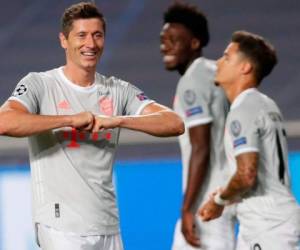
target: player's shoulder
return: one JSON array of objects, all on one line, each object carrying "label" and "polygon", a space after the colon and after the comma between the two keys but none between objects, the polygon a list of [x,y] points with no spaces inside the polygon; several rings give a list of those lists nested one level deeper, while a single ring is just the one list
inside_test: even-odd
[{"label": "player's shoulder", "polygon": [[240,94],[234,101],[231,105],[230,109],[229,118],[233,119],[238,118],[248,120],[254,120],[265,115],[266,114],[271,111],[276,111],[280,112],[276,104],[272,99],[255,88],[251,89],[249,89]]},{"label": "player's shoulder", "polygon": [[123,90],[129,87],[135,87],[134,85],[127,81],[121,79],[115,76],[106,76],[96,72],[96,84],[103,86],[110,89]]},{"label": "player's shoulder", "polygon": [[272,99],[268,96],[262,93],[257,89],[256,88],[247,93],[241,103],[241,108],[248,110],[254,110],[252,111],[259,110],[266,110],[271,109],[276,107],[277,109],[277,105],[273,99]]},{"label": "player's shoulder", "polygon": [[58,69],[52,69],[52,70],[41,72],[30,72],[21,79],[22,82],[30,85],[35,84],[41,84],[45,82],[53,82],[53,78],[54,79]]},{"label": "player's shoulder", "polygon": [[202,57],[195,59],[194,61],[187,70],[184,76],[184,77],[191,78],[195,77],[198,78],[208,77],[210,78],[214,77],[216,70],[216,62],[212,60]]},{"label": "player's shoulder", "polygon": [[186,71],[179,81],[178,85],[182,87],[183,88],[189,88],[202,89],[203,92],[204,90],[205,89],[210,89],[215,87],[213,83],[214,82],[216,66],[215,62],[212,60],[207,59],[203,57],[202,57],[195,59],[193,62]]}]

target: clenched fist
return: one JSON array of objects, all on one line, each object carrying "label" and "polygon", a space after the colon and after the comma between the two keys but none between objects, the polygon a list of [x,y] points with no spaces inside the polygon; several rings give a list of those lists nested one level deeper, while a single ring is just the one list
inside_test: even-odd
[{"label": "clenched fist", "polygon": [[98,132],[99,130],[108,129],[112,129],[118,127],[120,124],[120,118],[116,116],[115,117],[105,116],[100,115],[102,116],[97,115],[99,116],[95,116],[94,124],[93,125],[92,132]]},{"label": "clenched fist", "polygon": [[89,131],[93,129],[93,127],[95,120],[94,115],[90,112],[82,112],[71,116],[72,121],[71,122],[71,126],[76,129],[80,130]]}]

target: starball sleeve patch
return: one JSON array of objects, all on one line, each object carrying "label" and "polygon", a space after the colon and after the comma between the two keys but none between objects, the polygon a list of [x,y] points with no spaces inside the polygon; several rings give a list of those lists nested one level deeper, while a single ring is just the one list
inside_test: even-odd
[{"label": "starball sleeve patch", "polygon": [[241,127],[241,123],[237,120],[235,120],[231,122],[230,127],[231,132],[234,137],[238,137],[240,135],[242,126]]},{"label": "starball sleeve patch", "polygon": [[196,99],[196,93],[192,90],[189,89],[185,91],[184,94],[184,101],[187,103],[185,104],[192,105],[195,103]]},{"label": "starball sleeve patch", "polygon": [[27,92],[28,89],[26,85],[25,84],[22,84],[18,85],[12,95],[15,97],[17,97],[23,95]]}]

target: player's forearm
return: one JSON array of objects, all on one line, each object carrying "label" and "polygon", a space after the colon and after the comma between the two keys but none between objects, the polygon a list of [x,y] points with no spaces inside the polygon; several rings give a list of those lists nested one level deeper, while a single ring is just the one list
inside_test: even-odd
[{"label": "player's forearm", "polygon": [[187,211],[191,211],[191,210],[195,203],[197,199],[198,195],[201,191],[202,186],[206,176],[209,162],[209,147],[205,148],[202,148],[202,150],[193,149],[192,152],[190,162],[187,185],[184,197],[184,201],[182,209],[183,212]]},{"label": "player's forearm", "polygon": [[242,197],[245,193],[252,189],[255,184],[257,176],[258,153],[246,153],[248,154],[241,155],[237,157],[237,170],[236,172],[229,182],[227,186],[222,192],[220,196],[221,198],[226,200],[233,201],[238,198]]},{"label": "player's forearm", "polygon": [[243,182],[243,178],[242,178],[237,174],[235,174],[231,179],[227,186],[222,192],[220,196],[222,199],[227,200],[232,202],[240,197],[242,197],[244,193],[245,193],[251,189],[251,186],[247,185]]},{"label": "player's forearm", "polygon": [[3,111],[0,115],[0,134],[3,135],[17,137],[22,137],[29,136],[60,127],[71,126],[72,122],[71,116],[45,116],[32,114],[16,111]]},{"label": "player's forearm", "polygon": [[184,133],[184,126],[183,122],[179,116],[173,112],[164,110],[165,111],[160,111],[153,113],[145,115],[133,116],[124,116],[118,117],[119,121],[119,127],[125,128],[133,130],[139,131],[155,136],[163,137],[172,136],[177,136]]}]

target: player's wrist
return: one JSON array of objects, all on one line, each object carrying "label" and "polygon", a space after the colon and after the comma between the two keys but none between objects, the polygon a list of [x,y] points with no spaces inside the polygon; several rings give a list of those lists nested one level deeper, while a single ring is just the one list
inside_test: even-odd
[{"label": "player's wrist", "polygon": [[217,192],[214,196],[213,199],[216,204],[220,206],[226,206],[230,204],[230,200],[223,199],[221,196],[221,192]]},{"label": "player's wrist", "polygon": [[125,119],[121,119],[124,117],[120,116],[115,116],[111,119],[114,119],[114,123],[115,127],[122,127],[123,121]]}]

